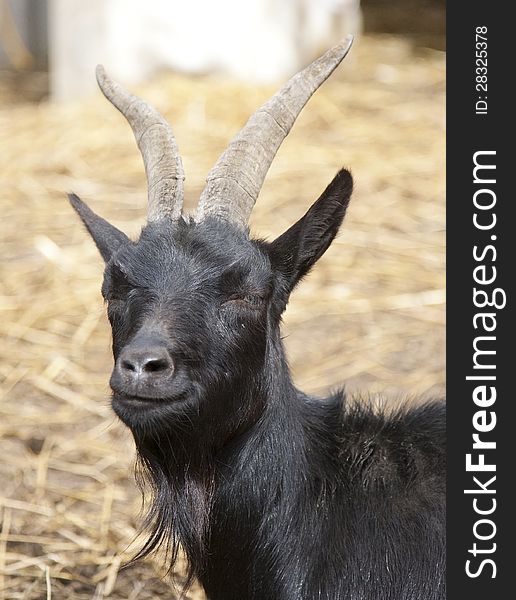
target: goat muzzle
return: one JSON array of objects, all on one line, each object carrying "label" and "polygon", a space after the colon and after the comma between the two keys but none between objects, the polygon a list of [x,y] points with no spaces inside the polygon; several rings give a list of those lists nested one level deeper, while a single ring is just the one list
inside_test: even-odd
[{"label": "goat muzzle", "polygon": [[111,387],[115,393],[124,394],[144,399],[158,399],[166,396],[166,390],[173,378],[175,369],[173,360],[166,346],[162,341],[143,338],[135,341],[124,348],[117,358],[110,382]]}]

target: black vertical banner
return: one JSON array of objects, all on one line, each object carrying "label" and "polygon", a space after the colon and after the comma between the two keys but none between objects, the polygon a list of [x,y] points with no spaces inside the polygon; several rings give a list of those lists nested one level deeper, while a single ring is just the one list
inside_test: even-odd
[{"label": "black vertical banner", "polygon": [[513,596],[516,573],[516,535],[514,526],[516,510],[516,349],[514,318],[516,263],[516,193],[508,187],[516,172],[515,150],[509,142],[515,135],[515,39],[514,20],[509,16],[510,2],[448,2],[447,29],[447,119],[448,294],[448,345],[447,349],[449,470],[448,487],[448,598],[495,599]]}]

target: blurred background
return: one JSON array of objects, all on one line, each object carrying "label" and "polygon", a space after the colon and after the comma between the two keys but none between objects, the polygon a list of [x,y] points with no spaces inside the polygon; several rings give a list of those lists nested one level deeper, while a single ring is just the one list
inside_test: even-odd
[{"label": "blurred background", "polygon": [[[295,380],[302,389],[320,395],[345,383],[349,392],[384,398],[387,403],[444,393],[444,95],[445,91],[444,0],[187,0],[88,0],[0,0],[0,337],[0,599],[141,599],[178,597],[157,558],[123,570],[123,564],[138,547],[141,500],[131,475],[134,452],[130,435],[110,412],[108,380],[111,368],[110,333],[100,293],[102,260],[67,203],[65,193],[74,190],[98,212],[134,238],[145,220],[146,189],[143,166],[128,124],[96,91],[93,71],[96,62],[155,106],[172,122],[186,169],[186,208],[194,208],[210,167],[248,117],[285,79],[352,30],[358,36],[345,62],[307,105],[274,161],[250,222],[255,235],[272,239],[301,217],[342,165],[352,168],[357,186],[341,235],[293,296],[285,317],[285,339]],[[203,594],[195,587],[188,597],[201,600]]]}]

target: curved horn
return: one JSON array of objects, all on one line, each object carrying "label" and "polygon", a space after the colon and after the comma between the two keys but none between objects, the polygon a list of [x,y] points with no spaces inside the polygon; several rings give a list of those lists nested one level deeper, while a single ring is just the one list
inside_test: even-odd
[{"label": "curved horn", "polygon": [[108,77],[102,65],[97,65],[96,74],[98,84],[105,97],[121,112],[131,126],[138,146],[143,158],[147,178],[148,190],[148,221],[155,221],[166,217],[176,220],[180,218],[184,194],[184,173],[176,142],[171,127],[161,115],[150,105],[127,91]]},{"label": "curved horn", "polygon": [[341,62],[348,52],[352,44],[353,36],[348,36],[345,40],[332,48],[321,57],[289,80],[284,87],[254,113],[240,132],[235,136],[208,175],[206,186],[201,195],[195,219],[198,223],[209,215],[216,216],[232,222],[245,229],[268,169],[282,142],[288,134],[300,112],[312,95]]}]

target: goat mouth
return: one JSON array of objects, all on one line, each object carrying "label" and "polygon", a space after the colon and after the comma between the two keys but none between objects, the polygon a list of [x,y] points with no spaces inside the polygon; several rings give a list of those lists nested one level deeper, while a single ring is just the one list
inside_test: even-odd
[{"label": "goat mouth", "polygon": [[188,403],[189,395],[184,391],[171,397],[150,397],[119,392],[113,392],[111,400],[111,407],[120,420],[134,432],[145,431],[148,426],[155,428],[163,425],[167,426],[188,409],[189,401]]},{"label": "goat mouth", "polygon": [[174,397],[161,397],[137,395],[115,392],[112,395],[112,402],[117,403],[126,404],[134,406],[143,406],[165,405],[178,402],[184,398],[184,393]]},{"label": "goat mouth", "polygon": [[133,395],[125,394],[117,394],[113,394],[112,399],[117,402],[129,403],[144,404],[160,404],[166,401],[162,398],[149,397]]}]

